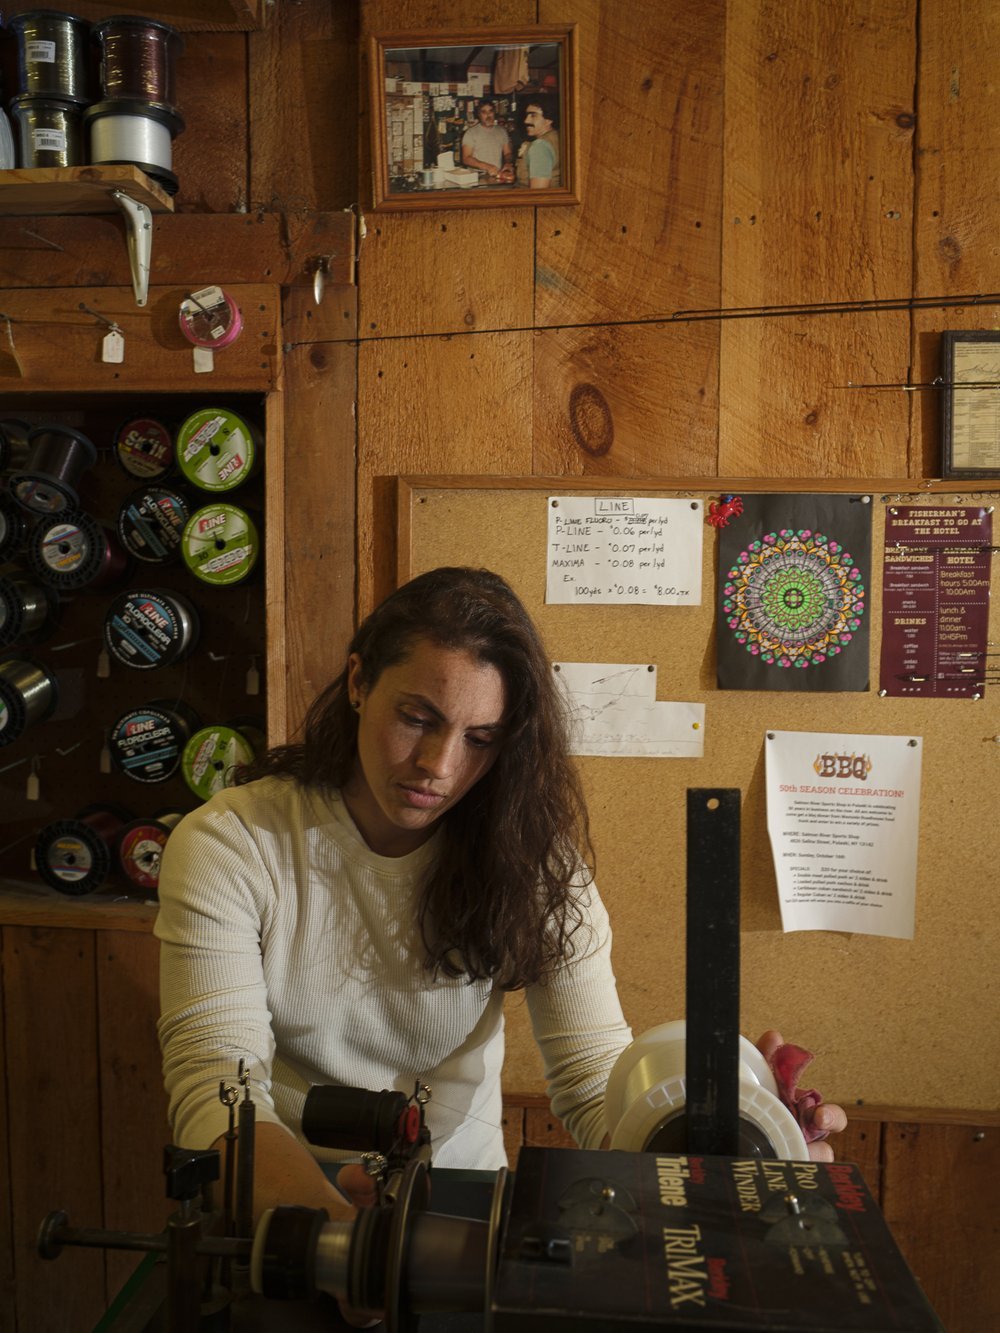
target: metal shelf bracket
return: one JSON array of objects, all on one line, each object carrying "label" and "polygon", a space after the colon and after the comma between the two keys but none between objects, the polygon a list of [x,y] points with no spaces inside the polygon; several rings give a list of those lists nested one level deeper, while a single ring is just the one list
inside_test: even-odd
[{"label": "metal shelf bracket", "polygon": [[136,304],[141,307],[147,303],[152,241],[152,215],[148,206],[133,199],[123,191],[115,189],[110,192],[121,210],[126,222],[129,260]]}]

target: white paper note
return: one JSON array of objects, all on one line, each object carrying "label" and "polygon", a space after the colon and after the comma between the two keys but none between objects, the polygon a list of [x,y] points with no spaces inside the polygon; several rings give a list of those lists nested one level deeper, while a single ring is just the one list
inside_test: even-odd
[{"label": "white paper note", "polygon": [[548,497],[548,545],[546,603],[555,604],[584,603],[602,604],[700,605],[704,508],[699,500],[604,496]]},{"label": "white paper note", "polygon": [[646,664],[566,663],[553,664],[557,681],[565,698],[571,722],[570,752],[579,755],[684,758],[703,757],[705,708],[703,704],[656,701],[656,669]]},{"label": "white paper note", "polygon": [[912,737],[768,731],[765,741],[768,830],[773,853],[784,931],[831,930],[912,939],[914,931],[922,740]]}]

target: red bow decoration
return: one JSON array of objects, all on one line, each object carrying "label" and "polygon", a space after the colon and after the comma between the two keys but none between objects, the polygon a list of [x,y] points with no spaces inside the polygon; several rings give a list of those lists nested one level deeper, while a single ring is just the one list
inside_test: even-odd
[{"label": "red bow decoration", "polygon": [[805,1090],[798,1087],[799,1078],[814,1057],[811,1052],[791,1043],[786,1043],[778,1047],[768,1062],[776,1081],[782,1102],[793,1112],[807,1143],[826,1138],[829,1131],[817,1129],[813,1122],[816,1109],[823,1103],[823,1096],[814,1089]]}]

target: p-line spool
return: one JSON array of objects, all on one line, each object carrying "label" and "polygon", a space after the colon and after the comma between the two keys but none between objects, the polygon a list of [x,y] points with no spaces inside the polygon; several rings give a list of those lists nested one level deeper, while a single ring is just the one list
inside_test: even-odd
[{"label": "p-line spool", "polygon": [[154,589],[130,589],[119,594],[112,602],[105,617],[104,632],[105,643],[111,656],[122,665],[139,670],[149,670],[171,665],[185,658],[197,644],[200,628],[199,616],[193,604],[179,592]]},{"label": "p-line spool", "polygon": [[9,489],[21,505],[35,513],[52,514],[79,507],[78,483],[82,473],[96,461],[97,451],[90,439],[80,432],[61,425],[43,425],[30,431],[28,457],[23,468],[11,474],[8,483]]},{"label": "p-line spool", "polygon": [[178,466],[187,480],[201,489],[212,492],[221,492],[233,490],[249,478],[257,466],[261,445],[260,433],[254,425],[229,408],[207,407],[192,413],[182,424],[177,434],[176,449]]},{"label": "p-line spool", "polygon": [[71,818],[53,821],[41,830],[35,843],[35,862],[38,873],[49,886],[66,895],[81,896],[92,892],[103,884],[112,870],[119,868],[115,848],[122,828],[134,817],[134,813],[114,805],[95,804],[86,807]]},{"label": "p-line spool", "polygon": [[192,294],[182,300],[179,311],[179,326],[183,335],[194,346],[203,348],[224,349],[233,343],[242,331],[243,325],[242,314],[235,300],[220,287],[214,286]]},{"label": "p-line spool", "polygon": [[131,491],[120,507],[117,523],[118,536],[127,552],[141,562],[152,564],[165,564],[175,560],[181,549],[182,536],[190,514],[190,507],[186,498],[180,492],[168,487],[148,484]]},{"label": "p-line spool", "polygon": [[158,816],[137,819],[125,825],[119,832],[116,846],[117,858],[120,871],[129,884],[152,897],[157,895],[162,854],[171,833],[182,816],[181,812],[166,812]]},{"label": "p-line spool", "polygon": [[30,726],[46,720],[55,709],[58,699],[56,677],[45,668],[34,662],[17,657],[0,662],[0,747],[18,740]]},{"label": "p-line spool", "polygon": [[17,39],[17,61],[18,93],[34,97],[59,99],[82,106],[89,101],[87,49],[91,26],[82,18],[59,11],[40,9],[14,15],[9,18],[8,26]]},{"label": "p-line spool", "polygon": [[113,442],[117,461],[127,474],[139,480],[158,480],[168,475],[174,467],[174,444],[172,432],[165,423],[155,418],[140,417],[129,419],[118,428]]},{"label": "p-line spool", "polygon": [[218,725],[205,727],[196,732],[186,744],[182,758],[182,770],[185,781],[192,792],[203,801],[232,784],[233,770],[251,764],[256,756],[247,736],[230,726]]},{"label": "p-line spool", "polygon": [[129,559],[114,534],[90,515],[79,511],[61,513],[55,518],[48,518],[37,522],[29,540],[29,559],[33,572],[45,583],[58,591],[109,588],[121,583],[128,575],[130,567]]},{"label": "p-line spool", "polygon": [[172,141],[185,128],[182,118],[170,108],[141,102],[117,100],[107,100],[89,107],[82,113],[87,142],[87,160],[94,165],[133,164],[156,181],[169,195],[177,194],[179,183],[172,169]]},{"label": "p-line spool", "polygon": [[183,52],[183,41],[179,33],[170,25],[137,16],[118,15],[94,24],[92,32],[100,50],[100,83],[105,98],[154,103],[173,109],[175,105],[175,60]]},{"label": "p-line spool", "polygon": [[213,586],[226,586],[242,582],[248,578],[256,566],[260,549],[258,529],[246,510],[225,502],[215,502],[194,512],[188,520],[182,535],[181,550],[184,563],[190,572],[200,580]]},{"label": "p-line spool", "polygon": [[57,600],[50,590],[37,583],[26,574],[17,569],[0,578],[0,648],[18,644],[27,644],[38,640],[53,626],[56,617]]},{"label": "p-line spool", "polygon": [[31,169],[78,166],[84,163],[82,112],[80,105],[50,97],[22,95],[11,99],[10,106],[17,129],[20,166]]},{"label": "p-line spool", "polygon": [[194,710],[181,701],[155,700],[130,709],[117,718],[110,728],[108,742],[110,756],[115,769],[139,783],[154,784],[169,780],[179,769],[185,745],[199,725],[200,720]]}]

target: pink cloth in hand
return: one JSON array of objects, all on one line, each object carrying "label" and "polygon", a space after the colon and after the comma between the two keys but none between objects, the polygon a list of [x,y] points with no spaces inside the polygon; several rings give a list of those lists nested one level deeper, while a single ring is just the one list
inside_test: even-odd
[{"label": "pink cloth in hand", "polygon": [[816,1128],[814,1124],[815,1109],[824,1101],[822,1095],[815,1089],[804,1090],[798,1087],[799,1078],[814,1058],[812,1053],[794,1044],[786,1043],[777,1048],[768,1062],[777,1084],[781,1100],[794,1114],[807,1143],[828,1137],[828,1131]]}]

